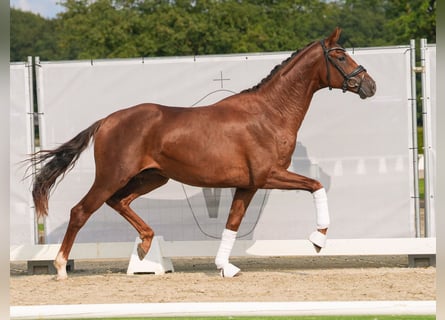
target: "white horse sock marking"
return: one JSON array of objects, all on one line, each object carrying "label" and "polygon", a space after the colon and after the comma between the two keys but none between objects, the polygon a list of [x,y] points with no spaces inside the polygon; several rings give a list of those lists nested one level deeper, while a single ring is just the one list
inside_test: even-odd
[{"label": "white horse sock marking", "polygon": [[67,278],[67,273],[66,269],[67,261],[63,256],[63,252],[59,252],[54,262],[54,265],[57,271],[56,281],[57,280],[63,280]]},{"label": "white horse sock marking", "polygon": [[224,229],[220,245],[215,259],[215,263],[218,269],[221,269],[221,275],[224,277],[232,277],[236,275],[240,270],[240,269],[233,265],[229,263],[229,257],[236,239],[237,232],[228,229]]},{"label": "white horse sock marking", "polygon": [[328,206],[327,194],[324,188],[322,188],[312,193],[316,209],[316,219],[317,229],[324,229],[328,228],[330,224],[330,220]]}]

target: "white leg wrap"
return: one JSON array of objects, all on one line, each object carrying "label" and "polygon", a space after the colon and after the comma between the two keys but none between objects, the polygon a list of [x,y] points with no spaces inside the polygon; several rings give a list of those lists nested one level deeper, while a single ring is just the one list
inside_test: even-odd
[{"label": "white leg wrap", "polygon": [[221,269],[221,276],[226,277],[232,277],[236,275],[240,270],[240,269],[233,265],[229,263],[229,257],[236,239],[237,232],[228,229],[224,229],[220,245],[215,259],[215,263],[218,269]]},{"label": "white leg wrap", "polygon": [[315,231],[310,234],[309,239],[313,244],[320,248],[324,248],[326,245],[327,236],[318,231]]},{"label": "white leg wrap", "polygon": [[328,202],[326,192],[324,188],[322,188],[312,193],[316,209],[316,219],[317,229],[323,229],[328,228],[330,224],[330,220],[328,206]]}]

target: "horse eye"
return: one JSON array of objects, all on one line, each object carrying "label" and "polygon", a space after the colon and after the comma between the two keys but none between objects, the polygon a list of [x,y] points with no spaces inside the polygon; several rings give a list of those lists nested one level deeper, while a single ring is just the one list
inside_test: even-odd
[{"label": "horse eye", "polygon": [[341,56],[337,59],[341,62],[344,62],[346,60],[345,56]]}]

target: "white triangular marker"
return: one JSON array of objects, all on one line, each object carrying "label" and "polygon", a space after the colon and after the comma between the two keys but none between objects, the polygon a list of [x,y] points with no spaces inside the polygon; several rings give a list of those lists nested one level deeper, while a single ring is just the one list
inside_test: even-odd
[{"label": "white triangular marker", "polygon": [[127,271],[127,275],[142,274],[151,274],[160,275],[164,274],[168,272],[175,272],[170,258],[165,258],[162,256],[162,252],[160,244],[160,238],[162,241],[162,237],[155,236],[152,241],[151,247],[148,253],[141,261],[138,256],[137,249],[138,244],[142,242],[140,238],[136,238],[132,253],[130,259]]}]

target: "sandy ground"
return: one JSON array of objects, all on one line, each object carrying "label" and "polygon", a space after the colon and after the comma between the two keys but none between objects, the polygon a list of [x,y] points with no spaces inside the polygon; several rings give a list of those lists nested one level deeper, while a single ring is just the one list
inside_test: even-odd
[{"label": "sandy ground", "polygon": [[25,263],[10,263],[10,305],[68,304],[115,303],[177,302],[208,301],[320,301],[387,300],[435,300],[436,292],[435,278],[437,270],[433,267],[419,268],[408,268],[408,260],[406,256],[393,257],[301,257],[232,258],[231,262],[240,267],[243,273],[234,278],[221,278],[210,258],[172,259],[176,272],[163,275],[127,275],[128,260],[112,261],[75,261],[75,270],[69,274],[69,279],[64,281],[54,281],[52,275],[27,275],[27,267]]}]

